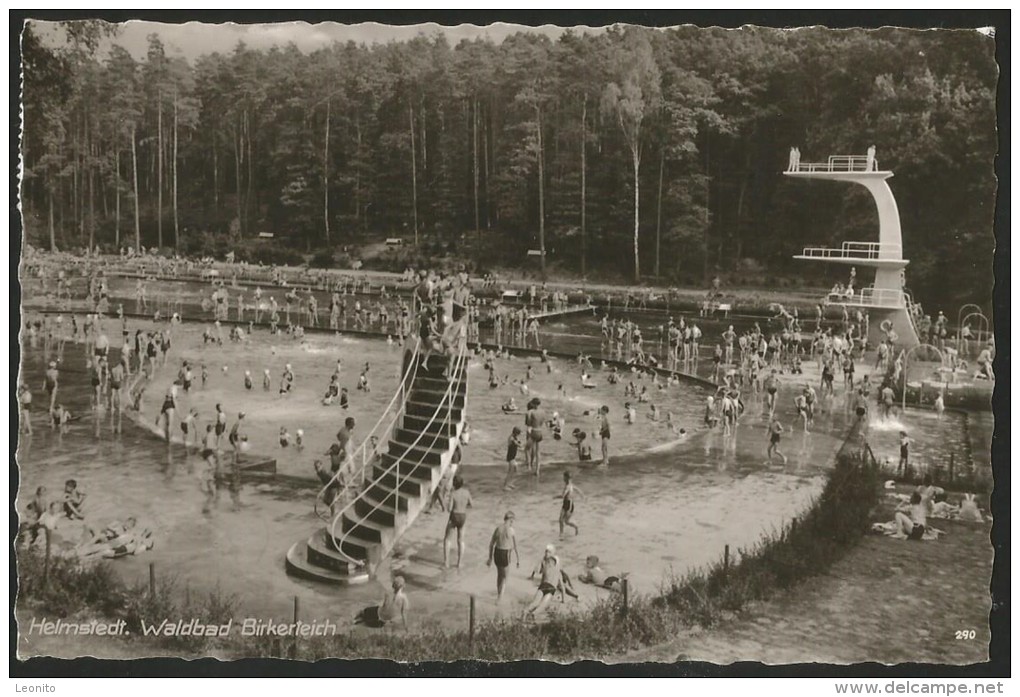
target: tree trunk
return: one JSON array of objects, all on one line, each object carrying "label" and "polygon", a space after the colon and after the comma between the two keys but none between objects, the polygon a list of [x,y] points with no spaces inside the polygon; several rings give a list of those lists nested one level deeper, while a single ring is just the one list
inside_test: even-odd
[{"label": "tree trunk", "polygon": [[419,243],[418,228],[417,193],[417,178],[415,132],[413,102],[409,101],[409,127],[411,151],[412,189],[412,201],[414,244],[417,249]]},{"label": "tree trunk", "polygon": [[258,206],[257,201],[253,201],[254,163],[254,158],[251,134],[252,130],[252,126],[247,109],[245,112],[245,131],[248,149],[247,154],[248,169],[247,192],[245,198],[245,211],[249,221],[249,228],[252,217],[252,207],[254,202],[254,211],[256,220],[258,220]]},{"label": "tree trunk", "polygon": [[133,123],[131,131],[132,164],[133,170],[134,203],[135,221],[135,242],[136,252],[141,253],[140,234],[140,220],[139,201],[138,176],[136,138],[136,127]]},{"label": "tree trunk", "polygon": [[360,206],[361,202],[360,198],[361,152],[362,138],[360,124],[360,116],[355,120],[356,138],[357,143],[355,160],[355,181],[354,200],[355,206],[354,210],[355,224],[355,231],[360,217]]},{"label": "tree trunk", "polygon": [[115,242],[119,252],[120,244],[120,220],[121,214],[120,177],[120,150],[118,146],[116,150],[116,164],[115,197],[115,213],[116,217],[115,224]]},{"label": "tree trunk", "polygon": [[705,224],[703,230],[702,246],[703,260],[703,281],[706,285],[709,280],[708,257],[709,233],[711,192],[710,187],[710,134],[706,129],[706,138],[704,163],[705,185]]},{"label": "tree trunk", "polygon": [[104,184],[107,164],[104,157],[99,157],[99,146],[97,143],[96,150],[99,174],[98,178],[99,184],[100,198],[104,220],[109,218],[109,208],[107,198],[107,189]]},{"label": "tree trunk", "polygon": [[162,130],[162,105],[161,92],[157,92],[157,164],[156,168],[157,176],[157,210],[156,214],[157,222],[157,233],[158,247],[161,251],[163,246],[162,223],[162,197],[163,153]]},{"label": "tree trunk", "polygon": [[736,213],[736,219],[734,227],[735,243],[735,254],[734,258],[738,263],[743,255],[743,233],[742,226],[744,218],[743,213],[746,194],[751,175],[751,149],[748,147],[745,159],[745,173],[742,178],[740,190],[738,197]]},{"label": "tree trunk", "polygon": [[325,136],[323,162],[323,183],[324,223],[325,243],[328,247],[330,243],[329,199],[329,170],[328,172],[329,158],[330,121],[331,113],[331,100],[327,99],[327,108],[325,130]]},{"label": "tree trunk", "polygon": [[474,213],[475,231],[476,235],[480,234],[479,195],[479,172],[478,149],[478,102],[475,98],[473,105],[473,178],[474,200]]},{"label": "tree trunk", "polygon": [[235,146],[236,204],[238,223],[238,232],[242,238],[244,235],[243,211],[242,202],[242,173],[241,166],[243,159],[243,147],[242,122],[239,114],[238,119],[237,136]]},{"label": "tree trunk", "polygon": [[543,279],[545,278],[546,268],[545,231],[544,218],[544,166],[542,132],[541,114],[540,109],[536,106],[536,115],[538,158],[539,202],[539,230],[540,264],[541,272]]},{"label": "tree trunk", "polygon": [[657,207],[656,236],[655,259],[655,276],[660,277],[660,255],[661,233],[662,203],[665,154],[665,146],[660,152],[660,162],[658,186]]},{"label": "tree trunk", "polygon": [[633,239],[634,257],[635,283],[640,283],[641,277],[640,270],[639,247],[639,175],[640,155],[637,144],[632,147],[634,179],[634,241]]},{"label": "tree trunk", "polygon": [[51,186],[48,186],[48,217],[49,227],[50,249],[51,252],[57,252],[54,220],[54,201],[53,192]]},{"label": "tree trunk", "polygon": [[585,94],[583,100],[581,130],[581,270],[582,278],[586,278],[586,162],[586,144],[587,94]]},{"label": "tree trunk", "polygon": [[[419,110],[419,119],[421,126],[421,138],[422,160],[422,165],[423,173],[427,173],[428,166],[427,163],[427,151],[426,128],[426,116],[424,95],[421,99],[421,106]],[[426,177],[426,187],[427,185],[427,175]]]},{"label": "tree trunk", "polygon": [[89,194],[88,198],[89,214],[89,247],[90,253],[95,247],[95,209],[94,205],[95,193],[95,186],[94,173],[92,165],[92,152],[94,145],[89,141],[86,152],[89,157],[88,162],[88,184]]},{"label": "tree trunk", "polygon": [[212,148],[213,162],[213,187],[214,209],[218,211],[218,160],[215,135],[214,135]]},{"label": "tree trunk", "polygon": [[178,208],[178,112],[177,95],[175,90],[174,98],[173,133],[173,165],[172,170],[173,180],[172,197],[174,228],[174,240],[175,250],[180,251]]},{"label": "tree trunk", "polygon": [[489,145],[491,137],[489,120],[483,122],[483,138],[482,149],[484,181],[484,190],[486,221],[486,229],[491,231],[491,205],[489,187],[489,178],[490,174],[489,159]]}]

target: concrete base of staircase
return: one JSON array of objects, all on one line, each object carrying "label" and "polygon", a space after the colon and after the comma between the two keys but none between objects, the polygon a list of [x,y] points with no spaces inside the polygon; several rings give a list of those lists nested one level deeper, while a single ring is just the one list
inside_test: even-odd
[{"label": "concrete base of staircase", "polygon": [[288,551],[286,557],[286,568],[289,573],[297,577],[322,583],[341,586],[354,585],[369,582],[370,576],[367,570],[359,570],[352,573],[342,572],[338,570],[311,563],[309,559],[309,545],[307,541],[298,541]]}]

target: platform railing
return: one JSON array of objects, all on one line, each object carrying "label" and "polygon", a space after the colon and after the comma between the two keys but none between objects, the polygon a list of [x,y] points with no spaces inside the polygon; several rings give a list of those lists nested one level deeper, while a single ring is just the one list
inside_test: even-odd
[{"label": "platform railing", "polygon": [[902,290],[865,288],[850,295],[838,294],[830,294],[826,296],[826,300],[830,304],[865,305],[881,307],[899,308],[906,307],[907,299]]},{"label": "platform railing", "polygon": [[[791,171],[796,172],[864,172],[869,171],[869,158],[865,155],[833,155],[825,162],[798,162]],[[873,160],[871,170],[873,172],[876,164]]]},{"label": "platform railing", "polygon": [[[357,566],[364,566],[368,561],[352,557],[343,551],[343,544],[354,529],[342,531],[342,523],[345,513],[354,510],[356,503],[364,498],[369,490],[388,476],[395,473],[395,483],[393,489],[372,506],[370,511],[361,518],[366,519],[373,513],[387,505],[393,498],[394,518],[394,530],[399,509],[400,485],[410,478],[409,474],[401,478],[400,468],[402,463],[408,472],[421,462],[404,463],[404,459],[426,436],[430,427],[435,424],[441,412],[446,412],[441,421],[446,426],[441,433],[449,433],[449,426],[451,419],[451,408],[457,395],[456,388],[465,377],[463,373],[467,359],[467,346],[465,341],[461,341],[451,371],[450,380],[444,394],[425,427],[419,433],[413,442],[405,447],[403,451],[385,471],[362,488],[359,494],[334,515],[329,534],[335,542],[334,549],[351,563]],[[431,434],[433,445],[438,439],[440,434]],[[337,535],[337,524],[341,524],[341,534]]]},{"label": "platform railing", "polygon": [[858,259],[865,260],[888,259],[899,259],[902,255],[902,246],[897,244],[876,242],[844,241],[839,248],[827,247],[805,247],[801,256],[825,259]]}]

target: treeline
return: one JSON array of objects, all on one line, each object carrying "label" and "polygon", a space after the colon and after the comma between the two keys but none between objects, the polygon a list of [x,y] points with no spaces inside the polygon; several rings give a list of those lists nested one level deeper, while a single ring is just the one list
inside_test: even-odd
[{"label": "treeline", "polygon": [[839,184],[792,182],[781,177],[791,145],[798,145],[806,162],[877,146],[880,166],[896,171],[891,183],[900,205],[911,285],[920,297],[949,303],[990,296],[989,270],[993,246],[996,65],[993,40],[972,31],[712,29],[616,27],[595,35],[567,32],[558,39],[522,32],[498,44],[477,39],[452,46],[440,34],[380,45],[338,44],[306,55],[292,45],[259,52],[239,43],[231,53],[209,53],[189,65],[151,35],[146,57],[138,62],[121,46],[98,50],[115,28],[98,22],[66,22],[66,45],[49,49],[30,22],[21,37],[24,71],[23,203],[30,239],[43,246],[152,245],[194,253],[269,231],[301,252],[348,243],[373,233],[455,241],[466,233],[501,244],[507,265],[524,264],[526,249],[547,249],[543,262],[586,273],[615,273],[696,282],[720,271],[746,277],[794,269],[815,273],[789,259],[802,245],[876,238],[877,216],[866,192]]}]

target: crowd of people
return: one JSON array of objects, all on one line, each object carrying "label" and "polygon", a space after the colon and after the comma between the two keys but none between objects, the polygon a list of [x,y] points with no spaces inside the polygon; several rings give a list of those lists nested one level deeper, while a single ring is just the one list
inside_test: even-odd
[{"label": "crowd of people", "polygon": [[[781,436],[794,428],[781,423],[781,400],[788,400],[802,429],[810,432],[817,412],[836,408],[837,376],[842,370],[843,407],[867,423],[873,410],[888,419],[894,411],[894,387],[902,382],[904,352],[890,328],[877,348],[873,372],[860,376],[868,334],[867,312],[845,313],[839,326],[823,327],[821,304],[813,335],[803,330],[798,313],[779,307],[764,331],[758,322],[740,333],[731,324],[715,338],[706,336],[698,321],[681,316],[661,324],[654,349],[635,320],[606,313],[600,320],[603,358],[624,364],[599,366],[606,385],[624,384],[624,401],[614,425],[608,403],[586,413],[588,423],[570,424],[557,412],[547,413],[541,398],[528,394],[532,367],[518,381],[496,374],[495,359],[509,355],[509,347],[543,348],[535,312],[568,308],[567,294],[531,286],[525,304],[509,301],[478,302],[466,273],[446,274],[409,269],[402,280],[410,287],[410,296],[381,285],[369,301],[360,282],[324,274],[310,276],[301,290],[275,271],[270,280],[284,291],[279,302],[274,291],[213,277],[201,305],[211,320],[203,334],[203,344],[224,345],[223,323],[231,323],[226,341],[243,343],[261,328],[301,341],[305,328],[352,329],[392,334],[391,342],[421,341],[421,369],[454,378],[455,361],[469,343],[480,341],[483,325],[489,326],[498,349],[475,349],[485,368],[490,388],[510,387],[521,394],[523,410],[510,395],[502,411],[524,421],[509,428],[504,489],[513,491],[521,463],[531,474],[540,475],[549,439],[568,442],[580,462],[610,466],[611,431],[643,419],[663,424],[675,437],[687,437],[689,425],[680,425],[672,412],[659,406],[656,395],[680,383],[675,371],[699,364],[703,345],[711,346],[711,378],[719,387],[706,400],[703,427],[732,435],[751,404],[760,404],[768,461],[787,458],[781,451]],[[198,477],[207,513],[218,504],[220,487],[227,486],[235,506],[240,507],[240,467],[248,448],[244,409],[219,405],[205,420],[188,401],[194,390],[205,389],[210,374],[205,363],[173,358],[181,312],[152,311],[148,280],[135,283],[135,310],[152,315],[157,327],[130,327],[122,304],[116,304],[101,262],[87,260],[83,265],[85,313],[47,314],[26,323],[24,336],[33,348],[42,345],[46,368],[43,382],[50,427],[64,434],[76,418],[61,402],[60,376],[66,343],[83,344],[91,386],[90,405],[98,429],[101,415],[108,413],[114,432],[120,432],[123,409],[145,412],[145,392],[158,372],[177,370],[164,395],[153,421],[167,443],[178,440],[199,455]],[[365,456],[356,462],[355,419],[348,416],[327,452],[328,468],[317,458],[312,466],[322,487],[318,498],[334,513],[362,491],[368,464],[379,462],[377,436],[362,444]],[[451,565],[455,545],[457,568],[465,555],[463,531],[474,502],[462,476],[451,471],[436,493],[438,503],[449,515],[443,538],[444,567]],[[88,531],[89,554],[118,556],[151,546],[151,535],[131,520]],[[62,501],[49,502],[39,490],[30,505],[25,537],[33,540],[52,525],[52,517],[83,518],[84,496],[70,480]],[[577,595],[553,545],[547,546],[532,575],[540,583],[527,612],[532,617],[557,596]],[[513,557],[520,566],[513,512],[507,512],[491,538],[487,563],[496,565],[498,599],[504,595]],[[392,593],[361,619],[367,623],[407,622],[408,604],[402,577],[394,577]],[[583,495],[569,472],[563,472],[563,491],[557,496],[559,537],[580,533],[574,512]],[[245,391],[260,389],[287,398],[299,380],[290,363],[276,376],[266,367],[258,380],[247,370],[241,378]],[[37,275],[65,308],[78,298],[68,273],[51,269]],[[607,574],[591,556],[577,580],[619,591],[627,574]],[[350,398],[339,361],[322,398],[322,405],[348,407]],[[582,352],[576,357],[579,390],[596,390],[602,386],[591,358]],[[31,434],[32,388],[24,381],[18,389],[24,431]],[[305,432],[280,426],[279,447],[303,450]],[[978,355],[979,373],[992,380],[993,344]],[[944,344],[947,324],[942,313],[933,324],[934,338]],[[814,361],[820,377],[817,386],[804,379],[804,363]],[[355,389],[370,392],[370,364],[366,362]],[[163,265],[158,270],[172,277],[187,267]],[[910,439],[903,433],[901,465],[906,466]],[[331,294],[324,309],[314,290]],[[543,350],[539,362],[550,371],[548,354]],[[597,436],[601,458],[592,452]]]}]

